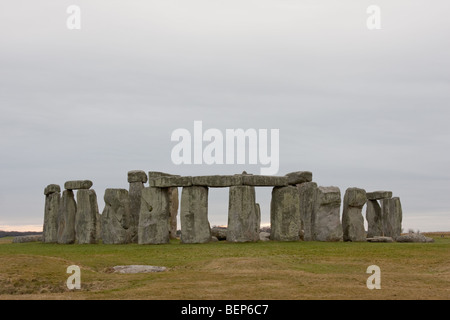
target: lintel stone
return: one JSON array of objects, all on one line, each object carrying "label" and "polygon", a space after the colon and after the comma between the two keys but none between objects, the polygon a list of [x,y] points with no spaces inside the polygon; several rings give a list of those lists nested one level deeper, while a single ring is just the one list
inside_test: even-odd
[{"label": "lintel stone", "polygon": [[67,190],[86,189],[90,189],[92,187],[93,183],[92,181],[88,180],[72,180],[74,181],[69,181],[65,182],[64,187]]},{"label": "lintel stone", "polygon": [[242,176],[240,175],[212,175],[210,176],[196,176],[192,178],[192,184],[195,186],[220,187],[229,187],[233,186],[242,185]]},{"label": "lintel stone", "polygon": [[301,184],[307,182],[311,182],[312,180],[312,172],[308,171],[300,171],[296,172],[293,172],[286,174],[286,176],[288,180],[288,184],[290,185],[294,185]]},{"label": "lintel stone", "polygon": [[366,195],[368,200],[375,200],[388,199],[392,198],[392,192],[390,191],[375,191],[373,192],[367,192]]}]

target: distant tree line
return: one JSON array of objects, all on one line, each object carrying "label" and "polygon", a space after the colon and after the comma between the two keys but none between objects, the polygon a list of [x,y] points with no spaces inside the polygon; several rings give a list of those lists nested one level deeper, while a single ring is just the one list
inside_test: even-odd
[{"label": "distant tree line", "polygon": [[5,237],[25,236],[28,235],[39,235],[43,233],[41,232],[35,232],[29,231],[25,232],[13,231],[1,231],[0,229],[0,238]]}]

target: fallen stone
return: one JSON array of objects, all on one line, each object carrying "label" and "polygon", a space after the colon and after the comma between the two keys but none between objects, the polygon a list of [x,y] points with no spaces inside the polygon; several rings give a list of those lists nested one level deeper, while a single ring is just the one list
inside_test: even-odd
[{"label": "fallen stone", "polygon": [[77,210],[77,206],[74,194],[72,190],[63,190],[62,197],[60,202],[60,206],[58,214],[58,243],[63,244],[73,244],[75,241],[75,219]]},{"label": "fallen stone", "polygon": [[301,184],[307,182],[311,182],[312,180],[312,172],[308,171],[297,171],[299,172],[294,172],[286,174],[286,175],[288,182],[289,185],[294,185]]},{"label": "fallen stone", "polygon": [[208,188],[201,186],[192,186],[182,188],[180,213],[181,233],[181,243],[206,243],[210,241],[211,237],[210,225],[208,219]]},{"label": "fallen stone", "polygon": [[297,185],[299,193],[300,201],[300,211],[301,227],[303,231],[303,241],[313,241],[313,214],[315,205],[317,188],[317,184],[314,182],[308,182]]},{"label": "fallen stone", "polygon": [[192,184],[197,186],[218,187],[229,187],[233,186],[242,185],[242,176],[240,175],[212,175],[210,176],[196,176],[192,178]]},{"label": "fallen stone", "polygon": [[141,208],[140,213],[138,233],[138,244],[162,244],[169,243],[170,240],[169,235],[169,197],[167,188],[148,187],[142,190]]},{"label": "fallen stone", "polygon": [[102,218],[102,242],[105,244],[126,244],[131,242],[132,235],[130,231],[131,214],[130,209],[130,203],[128,191],[124,189],[106,189],[104,195],[105,207],[101,216]]},{"label": "fallen stone", "polygon": [[228,224],[227,231],[227,241],[234,242],[255,242],[259,240],[259,233],[258,216],[255,198],[255,188],[252,186],[233,186],[229,188]]},{"label": "fallen stone", "polygon": [[140,182],[145,183],[148,181],[148,178],[146,173],[144,172],[146,171],[138,170],[128,171],[128,183]]},{"label": "fallen stone", "polygon": [[266,232],[260,232],[259,235],[259,240],[262,241],[270,241],[270,233]]},{"label": "fallen stone", "polygon": [[316,241],[341,241],[343,236],[342,226],[340,220],[340,215],[341,195],[338,187],[318,187],[317,190],[316,197],[313,220],[314,229],[313,230],[313,239]]},{"label": "fallen stone", "polygon": [[344,241],[361,242],[366,241],[366,234],[364,226],[364,219],[362,213],[362,209],[366,201],[366,192],[364,189],[354,188],[348,188],[344,196],[343,214],[342,218],[343,238]]},{"label": "fallen stone", "polygon": [[376,200],[387,199],[392,198],[392,192],[390,191],[375,191],[373,192],[367,192],[366,195],[368,200]]},{"label": "fallen stone", "polygon": [[61,191],[60,186],[56,184],[49,184],[44,190],[44,195],[48,195],[54,193],[60,193]]},{"label": "fallen stone", "polygon": [[219,241],[217,237],[213,236],[211,236],[210,242],[218,242]]},{"label": "fallen stone", "polygon": [[434,239],[429,237],[424,236],[423,234],[413,233],[409,233],[409,234],[397,236],[395,239],[396,242],[407,243],[413,243],[411,242],[418,243],[430,243],[434,242]]},{"label": "fallen stone", "polygon": [[12,241],[12,243],[18,243],[35,242],[39,242],[43,241],[43,236],[41,235],[28,235],[24,236],[15,236]]},{"label": "fallen stone", "polygon": [[[50,185],[45,188],[44,194],[46,194],[45,201],[44,217],[43,232],[42,238],[44,243],[57,243],[58,239],[58,219],[60,203],[60,192],[56,190],[60,190],[59,185]],[[52,190],[50,193],[50,189]]]},{"label": "fallen stone", "polygon": [[272,191],[271,205],[270,208],[271,230],[270,239],[277,241],[299,241],[300,239],[301,226],[300,211],[300,198],[297,187],[293,186],[287,186],[285,187],[274,187]]},{"label": "fallen stone", "polygon": [[75,242],[79,244],[93,244],[97,242],[96,238],[97,230],[96,225],[98,209],[97,200],[96,194],[94,190],[81,189],[77,191],[77,209],[75,219]]},{"label": "fallen stone", "polygon": [[123,266],[115,266],[111,269],[113,269],[115,273],[128,274],[145,273],[162,272],[167,271],[166,267],[159,266],[143,265],[127,265]]},{"label": "fallen stone", "polygon": [[214,227],[212,228],[211,229],[211,235],[215,237],[220,241],[226,240],[227,230],[227,228],[223,227]]},{"label": "fallen stone", "polygon": [[88,180],[77,180],[73,181],[69,181],[65,182],[64,187],[67,190],[89,189],[92,187],[93,183],[92,181]]},{"label": "fallen stone", "polygon": [[392,237],[376,236],[375,237],[371,237],[366,239],[367,242],[382,243],[390,243],[394,242],[394,239]]}]

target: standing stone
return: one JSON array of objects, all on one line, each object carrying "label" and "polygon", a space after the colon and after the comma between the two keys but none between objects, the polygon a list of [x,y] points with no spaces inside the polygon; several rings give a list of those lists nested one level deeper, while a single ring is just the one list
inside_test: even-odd
[{"label": "standing stone", "polygon": [[300,199],[297,187],[293,186],[289,186],[285,187],[277,187],[273,188],[272,193],[270,217],[271,217],[271,232],[270,239],[277,241],[296,241],[300,240],[301,227],[300,210]]},{"label": "standing stone", "polygon": [[64,190],[62,194],[58,216],[58,243],[63,244],[73,244],[75,241],[75,219],[77,210],[77,206],[74,194],[72,190]]},{"label": "standing stone", "polygon": [[131,242],[132,235],[130,231],[131,220],[130,205],[130,201],[128,191],[124,189],[106,189],[104,197],[105,205],[102,215],[102,240],[104,244],[126,244]]},{"label": "standing stone", "polygon": [[160,244],[169,243],[169,197],[167,188],[147,187],[142,190],[141,208],[140,213],[138,233],[138,244]]},{"label": "standing stone", "polygon": [[96,206],[98,209],[97,202],[97,198],[94,190],[81,189],[77,191],[77,210],[75,220],[75,225],[76,243],[81,244],[91,244],[96,243],[96,238],[97,228],[96,230],[97,213]]},{"label": "standing stone", "polygon": [[366,241],[366,234],[364,226],[364,219],[362,213],[362,209],[366,201],[366,191],[362,189],[356,188],[348,188],[344,196],[343,214],[342,219],[343,236],[343,240],[346,241],[358,242]]},{"label": "standing stone", "polygon": [[98,212],[96,216],[96,237],[97,241],[103,240],[102,239],[102,215]]},{"label": "standing stone", "polygon": [[343,236],[342,227],[340,220],[341,193],[338,187],[319,187],[317,189],[315,205],[313,217],[314,224],[313,237],[315,241],[341,241]]},{"label": "standing stone", "polygon": [[169,201],[169,215],[170,213],[169,222],[169,235],[170,239],[176,239],[177,237],[177,219],[179,204],[179,197],[178,188],[176,187],[170,187],[169,189],[168,187]]},{"label": "standing stone", "polygon": [[305,182],[307,183],[298,184],[297,187],[299,192],[300,200],[300,216],[303,233],[303,241],[313,241],[313,236],[314,224],[313,215],[315,204],[317,189],[317,184],[314,182]]},{"label": "standing stone", "polygon": [[383,232],[382,213],[381,207],[377,200],[368,200],[366,208],[366,219],[368,224],[368,228],[367,237],[370,238],[379,237],[383,236]]},{"label": "standing stone", "polygon": [[258,223],[257,209],[255,199],[255,188],[252,186],[233,186],[229,188],[228,226],[227,231],[227,241],[234,242],[251,242],[259,240],[259,232],[256,232]]},{"label": "standing stone", "polygon": [[395,238],[401,235],[402,223],[402,209],[399,197],[393,197],[395,198],[381,200],[382,206],[382,210],[383,230],[384,236]]},{"label": "standing stone", "polygon": [[258,234],[260,233],[261,219],[261,213],[260,204],[258,203],[256,203],[256,207],[257,223],[256,221],[255,229]]},{"label": "standing stone", "polygon": [[60,189],[59,185],[50,185],[45,188],[44,194],[46,195],[45,202],[44,221],[42,238],[44,243],[56,243],[58,240],[58,215],[60,204]]},{"label": "standing stone", "polygon": [[138,231],[139,219],[141,204],[141,193],[145,186],[144,185],[148,180],[147,175],[144,171],[138,170],[128,171],[129,193],[128,192],[129,200],[129,207],[130,215],[128,221],[129,225],[130,243],[138,243]]},{"label": "standing stone", "polygon": [[211,231],[208,219],[208,188],[201,186],[193,186],[189,187],[183,187],[182,191],[180,215],[181,229],[181,243],[206,243],[210,241],[211,237]]}]

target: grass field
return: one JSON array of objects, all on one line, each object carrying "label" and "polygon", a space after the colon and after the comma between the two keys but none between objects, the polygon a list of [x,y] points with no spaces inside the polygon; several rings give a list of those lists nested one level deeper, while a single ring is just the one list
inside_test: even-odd
[{"label": "grass field", "polygon": [[[0,299],[202,299],[249,299],[253,300],[266,299],[450,299],[450,236],[447,232],[444,238],[438,234],[434,235],[436,242],[431,244],[405,243],[362,243],[280,242],[236,243],[219,242],[197,245],[184,245],[175,240],[166,245],[65,245],[34,243],[11,244],[11,238],[0,238]],[[113,265],[145,264],[169,267],[167,272],[147,274],[122,274],[110,273]],[[78,265],[81,269],[81,290],[69,290],[66,286],[67,275],[66,270],[69,265]],[[381,290],[369,290],[365,284],[369,275],[366,271],[369,265],[378,265],[381,270]]]}]

